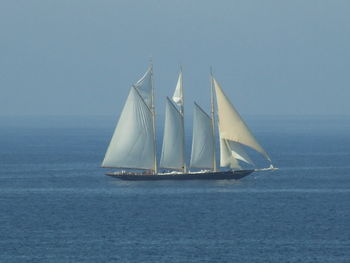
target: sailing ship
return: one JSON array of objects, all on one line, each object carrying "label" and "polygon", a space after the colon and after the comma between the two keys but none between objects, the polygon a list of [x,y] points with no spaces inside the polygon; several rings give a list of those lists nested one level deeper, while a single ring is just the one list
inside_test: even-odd
[{"label": "sailing ship", "polygon": [[[211,101],[211,112],[210,116],[196,103],[194,103],[192,143],[190,164],[188,169],[185,156],[184,100],[182,68],[179,74],[177,84],[172,98],[166,97],[164,133],[159,165],[158,167],[156,140],[156,115],[154,95],[153,68],[152,63],[144,75],[131,88],[103,161],[101,167],[106,168],[118,169],[117,171],[107,172],[106,175],[125,180],[182,180],[203,179],[207,180],[240,179],[256,171],[267,170],[276,170],[269,156],[259,143],[228,98],[214,77],[210,73]],[[241,164],[245,163],[254,168],[254,163],[243,148],[248,147],[258,152],[270,163],[270,167],[261,169],[252,168],[242,169]],[[220,163],[218,168],[216,154],[216,115],[220,150]],[[216,108],[214,101],[216,97]]]}]

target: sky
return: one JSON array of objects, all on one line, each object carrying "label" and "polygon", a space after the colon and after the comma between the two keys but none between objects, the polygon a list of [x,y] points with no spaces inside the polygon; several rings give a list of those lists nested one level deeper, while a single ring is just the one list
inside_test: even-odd
[{"label": "sky", "polygon": [[0,0],[0,116],[82,115],[86,116],[119,115],[132,84],[138,80],[146,70],[152,56],[156,93],[156,106],[159,112],[164,112],[165,96],[171,96],[175,87],[180,66],[184,69],[185,108],[192,112],[194,100],[209,112],[209,69],[212,65],[214,75],[241,115],[350,115],[350,1],[346,0],[274,0],[171,0],[122,0]]}]

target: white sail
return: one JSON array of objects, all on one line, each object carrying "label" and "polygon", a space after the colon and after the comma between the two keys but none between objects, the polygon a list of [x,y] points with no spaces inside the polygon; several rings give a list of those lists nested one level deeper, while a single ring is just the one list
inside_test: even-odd
[{"label": "white sail", "polygon": [[219,85],[215,79],[213,78],[214,85],[216,93],[217,105],[218,109],[219,127],[220,137],[224,139],[239,143],[250,147],[259,152],[268,160],[271,162],[271,159],[255,138],[237,111],[228,99]]},{"label": "white sail", "polygon": [[228,140],[226,140],[232,153],[232,156],[236,159],[244,162],[248,164],[254,165],[253,161],[251,159],[240,144],[236,142]]},{"label": "white sail", "polygon": [[190,166],[193,168],[206,168],[213,169],[213,164],[214,148],[213,150],[214,141],[211,124],[211,118],[202,110],[200,106],[195,103],[193,119],[193,129],[192,146]]},{"label": "white sail", "polygon": [[182,76],[182,70],[179,74],[179,75],[175,91],[174,92],[172,99],[179,107],[182,107],[183,105],[183,93]]},{"label": "white sail", "polygon": [[168,97],[166,103],[165,121],[163,143],[161,157],[160,166],[164,168],[183,169],[184,163],[184,155],[183,142],[184,140],[182,116],[175,106]]},{"label": "white sail", "polygon": [[231,150],[226,140],[222,138],[220,138],[220,166],[223,167],[227,167],[241,169],[241,167],[238,162],[236,158],[234,158]]},{"label": "white sail", "polygon": [[149,108],[151,109],[152,105],[152,66],[149,67],[149,68],[140,80],[139,80],[133,85],[137,90],[144,100]]},{"label": "white sail", "polygon": [[109,146],[101,167],[129,168],[148,169],[153,169],[155,160],[154,135],[152,120],[152,114],[145,102],[137,90],[133,87],[132,87],[125,104]]}]

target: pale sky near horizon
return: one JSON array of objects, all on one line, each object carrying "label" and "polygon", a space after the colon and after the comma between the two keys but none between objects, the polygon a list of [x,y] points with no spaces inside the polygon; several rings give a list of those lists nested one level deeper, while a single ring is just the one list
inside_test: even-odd
[{"label": "pale sky near horizon", "polygon": [[209,67],[213,66],[214,74],[228,96],[242,115],[297,115],[350,114],[350,1],[292,0],[288,1],[274,0],[223,0],[213,1],[175,0],[171,1],[161,0],[138,1],[132,0],[49,0],[1,0],[0,8],[0,116],[23,115],[114,115],[120,113],[132,83],[137,81],[147,68],[150,56],[153,57],[158,111],[164,111],[165,96],[171,96],[175,87],[179,66],[183,66],[186,110],[192,112],[192,101],[196,100],[204,109],[209,110]]}]

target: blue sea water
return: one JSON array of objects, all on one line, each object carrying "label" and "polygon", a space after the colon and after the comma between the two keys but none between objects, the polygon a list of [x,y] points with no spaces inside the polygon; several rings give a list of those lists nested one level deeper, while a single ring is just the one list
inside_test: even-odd
[{"label": "blue sea water", "polygon": [[248,122],[280,170],[272,173],[256,173],[239,181],[185,181],[127,182],[104,176],[104,171],[99,167],[113,130],[114,121],[96,118],[61,118],[52,119],[2,118],[0,122],[0,262],[338,262],[350,262],[350,117],[268,117],[252,118]]}]

